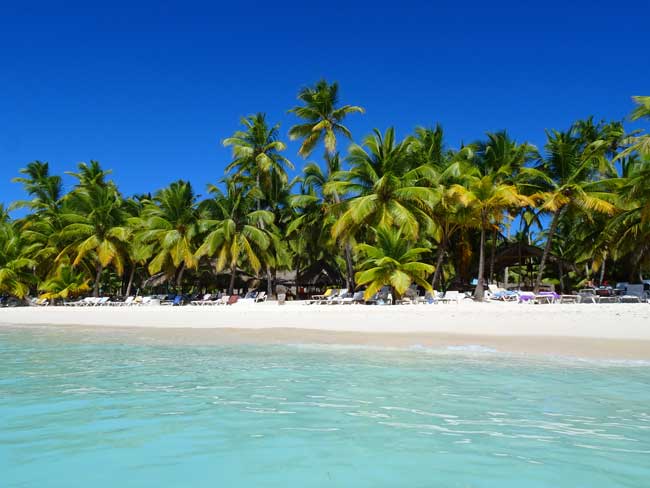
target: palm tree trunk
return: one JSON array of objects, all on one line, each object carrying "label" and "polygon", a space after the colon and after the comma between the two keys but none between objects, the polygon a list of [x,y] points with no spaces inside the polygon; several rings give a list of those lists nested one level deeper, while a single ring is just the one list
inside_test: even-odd
[{"label": "palm tree trunk", "polygon": [[485,220],[484,216],[481,220],[482,220],[481,232],[480,245],[479,264],[478,277],[478,281],[474,296],[476,300],[482,301],[484,294],[484,286],[483,281],[485,261],[484,255],[485,239]]},{"label": "palm tree trunk", "polygon": [[[348,290],[355,290],[354,269],[352,259],[352,251],[349,239],[346,238],[345,247],[346,273],[346,283]],[[333,195],[334,200],[337,205],[341,203],[338,193],[334,190]]]},{"label": "palm tree trunk", "polygon": [[177,294],[182,294],[182,280],[185,269],[185,265],[184,261],[181,265],[180,270],[177,276],[176,283]]},{"label": "palm tree trunk", "polygon": [[602,263],[600,271],[599,281],[599,285],[602,286],[604,280],[606,268],[607,252],[608,251],[604,251],[604,254]]},{"label": "palm tree trunk", "polygon": [[136,269],[136,265],[134,264],[131,269],[128,283],[125,294],[127,297],[130,296],[131,291],[135,273]]},{"label": "palm tree trunk", "polygon": [[96,274],[95,281],[93,287],[93,296],[95,297],[99,297],[99,291],[101,276],[103,269],[103,267],[99,261],[98,261],[96,265]]},{"label": "palm tree trunk", "polygon": [[497,232],[497,228],[493,229],[491,247],[491,251],[489,271],[489,283],[493,283],[494,272],[495,260],[496,244]]},{"label": "palm tree trunk", "polygon": [[435,289],[437,284],[440,279],[442,272],[442,266],[446,250],[446,239],[444,235],[439,246],[436,260],[436,264],[433,278],[432,279],[432,288]]},{"label": "palm tree trunk", "polygon": [[228,295],[232,295],[233,294],[235,281],[236,275],[236,265],[231,266],[231,276],[228,291]]},{"label": "palm tree trunk", "polygon": [[556,231],[559,221],[560,211],[556,211],[553,216],[553,217],[543,254],[540,263],[537,277],[534,288],[534,293],[538,293],[542,282],[544,269],[551,249],[552,244],[552,240]]},{"label": "palm tree trunk", "polygon": [[558,273],[559,277],[560,293],[564,294],[565,290],[564,285],[564,274],[563,267],[561,259],[558,259]]}]

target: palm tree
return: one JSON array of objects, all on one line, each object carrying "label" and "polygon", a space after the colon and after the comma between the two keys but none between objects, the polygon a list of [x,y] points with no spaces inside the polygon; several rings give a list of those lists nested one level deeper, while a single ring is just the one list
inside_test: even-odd
[{"label": "palm tree", "polygon": [[376,128],[373,134],[364,140],[364,147],[352,144],[347,160],[351,167],[341,178],[331,182],[325,189],[355,195],[345,203],[344,211],[331,230],[335,238],[357,234],[360,228],[367,225],[378,226],[396,226],[401,228],[405,237],[415,239],[419,237],[421,227],[429,228],[431,224],[431,212],[434,204],[439,197],[432,189],[423,185],[420,180],[431,171],[425,165],[415,166],[408,153],[408,141],[395,142],[394,128],[390,128],[382,135]]},{"label": "palm tree", "polygon": [[185,269],[192,269],[196,267],[195,246],[201,220],[197,207],[197,198],[190,183],[179,179],[156,193],[151,201],[145,203],[140,218],[133,218],[128,221],[138,229],[135,238],[145,245],[151,244],[154,246],[152,258],[149,262],[148,271],[153,274],[163,271],[169,277],[175,276],[176,288],[182,292],[182,280]]},{"label": "palm tree", "polygon": [[[254,180],[257,188],[256,199],[257,211],[263,208],[262,201],[270,202],[288,183],[287,169],[293,169],[293,164],[285,157],[279,154],[287,148],[284,143],[280,141],[278,136],[279,124],[269,127],[267,123],[265,114],[259,113],[242,119],[242,124],[246,130],[235,132],[232,137],[228,138],[223,141],[224,146],[233,148],[233,160],[226,169],[227,172],[232,172],[234,177],[241,180]],[[270,297],[272,293],[272,274],[269,260],[266,267],[267,281],[267,292]],[[265,224],[261,222],[262,229]]]},{"label": "palm tree", "polygon": [[78,296],[90,290],[89,280],[83,271],[76,271],[72,266],[64,265],[57,270],[56,274],[40,284],[38,289],[44,292],[41,297],[49,300],[66,299]]},{"label": "palm tree", "polygon": [[[329,217],[333,217],[331,210],[341,207],[342,200],[335,183],[343,181],[344,174],[339,153],[325,154],[326,171],[324,173],[320,166],[314,163],[308,163],[303,170],[304,177],[303,184],[308,193],[313,192],[320,195],[322,205],[329,211]],[[346,266],[346,281],[348,289],[355,289],[354,276],[354,268],[352,250],[352,246],[350,236],[346,236],[342,239]],[[331,229],[332,219],[328,220],[329,226]]]},{"label": "palm tree", "polygon": [[29,253],[26,244],[23,239],[19,228],[14,223],[9,222],[0,224],[0,294],[8,294],[22,299],[26,297],[29,293],[30,286],[35,282],[32,270],[36,264],[34,260],[28,257]]},{"label": "palm tree", "polygon": [[518,192],[517,188],[513,185],[502,183],[497,183],[495,174],[488,175],[471,177],[468,182],[467,192],[464,196],[468,205],[475,212],[480,230],[480,237],[478,281],[474,296],[478,300],[482,300],[484,293],[485,241],[486,230],[492,229],[501,218],[506,209],[533,205],[532,200]]},{"label": "palm tree", "polygon": [[616,184],[616,180],[602,178],[616,173],[603,154],[604,141],[585,142],[579,135],[574,125],[568,132],[562,132],[554,130],[547,132],[546,157],[534,168],[526,168],[522,170],[526,182],[522,183],[522,188],[535,189],[534,198],[543,200],[541,210],[551,214],[551,221],[534,288],[535,292],[539,291],[545,267],[550,251],[554,235],[561,217],[567,210],[572,209],[584,212],[588,214],[594,212],[610,215],[614,213],[616,207],[611,203],[612,195],[609,191]]},{"label": "palm tree", "polygon": [[427,248],[411,247],[409,240],[404,238],[400,230],[382,226],[375,231],[376,239],[376,244],[357,244],[357,251],[366,258],[360,264],[360,270],[355,277],[359,285],[368,285],[363,297],[368,300],[384,286],[390,286],[396,299],[403,295],[413,282],[427,290],[431,290],[431,286],[426,279],[433,270],[433,266],[419,261],[421,255],[428,252]]},{"label": "palm tree", "polygon": [[344,119],[351,113],[364,113],[364,109],[359,106],[347,105],[339,106],[338,91],[338,83],[334,82],[330,85],[326,80],[322,79],[313,87],[303,88],[298,95],[298,100],[304,105],[296,106],[288,111],[307,122],[292,126],[289,131],[290,140],[303,139],[298,153],[305,158],[309,156],[320,141],[324,142],[326,153],[331,155],[336,151],[337,143],[337,134],[341,134],[351,140],[351,132],[343,123]]},{"label": "palm tree", "polygon": [[[224,139],[223,146],[232,147],[233,155],[233,160],[226,168],[226,172],[231,173],[236,177],[247,177],[255,180],[257,188],[262,192],[262,198],[271,187],[275,179],[285,185],[288,180],[286,169],[293,169],[293,164],[280,153],[286,149],[285,144],[279,140],[279,124],[270,127],[266,121],[266,114],[258,113],[241,119],[241,122],[245,130],[236,131],[231,137]],[[258,209],[262,201],[258,200]]]},{"label": "palm tree", "polygon": [[60,237],[67,245],[59,255],[59,259],[70,253],[76,254],[72,264],[77,267],[87,255],[92,254],[95,265],[95,277],[93,289],[93,295],[98,297],[102,271],[111,264],[119,276],[123,275],[126,250],[124,244],[129,234],[125,226],[127,216],[123,208],[123,201],[115,185],[99,179],[99,174],[105,174],[96,162],[91,168],[99,170],[95,178],[86,179],[83,174],[88,168],[84,163],[80,163],[79,183],[76,189],[66,196],[66,212],[62,214],[63,228],[60,233]]},{"label": "palm tree", "polygon": [[240,182],[226,181],[226,193],[213,185],[209,185],[209,191],[214,197],[202,203],[210,218],[205,218],[201,224],[201,229],[208,232],[203,242],[196,251],[195,255],[198,260],[203,256],[216,257],[215,269],[218,273],[227,268],[231,275],[228,294],[233,294],[237,268],[243,264],[242,259],[246,257],[247,262],[254,272],[258,273],[262,266],[260,258],[270,245],[271,239],[268,232],[261,227],[271,228],[273,221],[273,215],[270,211],[256,209],[255,195]]},{"label": "palm tree", "polygon": [[[650,157],[650,134],[643,134],[641,135],[632,135],[625,140],[628,146],[626,150],[622,151],[618,158],[622,158],[636,152],[640,154],[644,157]],[[650,120],[650,96],[634,96],[632,98],[636,105],[637,105],[630,115],[630,119],[634,121],[637,120],[646,119]]]},{"label": "palm tree", "polygon": [[60,176],[51,175],[49,171],[49,162],[33,161],[18,172],[27,176],[14,178],[12,182],[22,183],[27,193],[32,197],[32,201],[18,201],[12,206],[15,208],[26,207],[37,213],[48,211],[55,214],[58,210],[63,192],[62,187],[62,181]]}]

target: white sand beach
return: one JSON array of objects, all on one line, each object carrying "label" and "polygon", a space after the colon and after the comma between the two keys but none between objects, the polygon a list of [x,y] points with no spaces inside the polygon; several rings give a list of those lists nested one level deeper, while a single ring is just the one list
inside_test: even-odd
[{"label": "white sand beach", "polygon": [[48,307],[5,308],[0,310],[0,326],[27,326],[44,325],[98,331],[105,337],[114,334],[118,337],[128,335],[180,343],[296,343],[345,344],[405,347],[416,345],[435,347],[479,345],[505,352],[513,352],[627,359],[650,359],[650,304],[594,304],[534,305],[503,303],[476,303],[468,302],[459,304],[380,306],[353,305],[349,306],[305,305],[300,302],[291,302],[281,306],[274,302],[259,304],[210,307],[84,307],[80,308]]}]

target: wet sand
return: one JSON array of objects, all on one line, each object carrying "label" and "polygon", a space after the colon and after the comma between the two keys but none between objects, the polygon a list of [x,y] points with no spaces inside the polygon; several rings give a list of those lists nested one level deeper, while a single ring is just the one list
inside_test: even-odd
[{"label": "wet sand", "polygon": [[207,307],[111,307],[73,308],[57,307],[0,309],[0,326],[44,326],[68,336],[92,333],[100,340],[190,345],[225,344],[315,344],[402,348],[421,347],[452,350],[474,346],[510,353],[613,359],[650,359],[650,304],[539,305],[492,303],[479,304],[470,302],[458,304],[387,306],[309,306],[296,302],[282,306],[270,301],[266,304]]}]

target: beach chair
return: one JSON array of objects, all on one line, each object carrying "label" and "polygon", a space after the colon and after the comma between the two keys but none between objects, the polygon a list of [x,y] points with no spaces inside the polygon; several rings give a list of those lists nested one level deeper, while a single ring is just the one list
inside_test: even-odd
[{"label": "beach chair", "polygon": [[578,293],[579,298],[578,303],[594,303],[594,304],[599,302],[599,298],[594,289],[590,288],[580,289]]},{"label": "beach chair", "polygon": [[239,295],[231,295],[225,304],[228,305],[232,305],[238,302],[239,298],[240,298]]},{"label": "beach chair", "polygon": [[133,305],[135,301],[135,297],[133,296],[129,296],[122,302],[116,302],[116,305],[122,307],[127,307]]},{"label": "beach chair", "polygon": [[535,298],[535,294],[532,292],[531,292],[522,291],[518,292],[518,302],[521,303],[534,303]]},{"label": "beach chair", "polygon": [[330,296],[323,300],[319,300],[319,304],[324,305],[322,304],[329,305],[334,304],[339,302],[342,298],[344,298],[348,291],[347,289],[339,289],[331,294]]},{"label": "beach chair", "polygon": [[108,305],[110,302],[110,297],[100,297],[94,304],[93,306],[108,306]]},{"label": "beach chair", "polygon": [[335,290],[331,288],[328,288],[323,294],[313,295],[312,294],[311,299],[306,301],[307,304],[314,304],[330,297]]},{"label": "beach chair", "polygon": [[563,294],[561,295],[560,296],[559,301],[561,304],[568,303],[579,303],[580,298],[579,295],[567,294]]},{"label": "beach chair", "polygon": [[211,297],[213,296],[209,293],[208,293],[204,295],[203,295],[202,299],[198,300],[194,300],[189,303],[194,306],[199,306],[206,305],[207,302],[211,302]]},{"label": "beach chair", "polygon": [[223,295],[222,297],[215,302],[215,305],[219,306],[228,304],[230,297],[229,295]]},{"label": "beach chair", "polygon": [[447,303],[456,302],[458,305],[465,297],[465,295],[458,291],[447,291],[442,297],[437,299],[439,301],[443,303]]},{"label": "beach chair", "polygon": [[267,298],[267,295],[265,291],[260,291],[254,298],[254,302],[257,303],[261,302],[265,302]]},{"label": "beach chair", "polygon": [[350,297],[348,291],[347,287],[346,289],[341,289],[338,294],[329,301],[329,304],[343,304],[345,299]]},{"label": "beach chair", "polygon": [[646,300],[645,299],[644,284],[627,284],[624,295],[620,297],[621,303],[640,303]]},{"label": "beach chair", "polygon": [[490,294],[488,297],[489,299],[503,301],[518,301],[518,295],[516,292],[504,289],[497,286],[498,285],[490,284],[488,286],[488,291]]},{"label": "beach chair", "polygon": [[535,295],[534,299],[534,303],[541,304],[551,304],[556,302],[561,296],[553,292],[544,292],[542,291]]},{"label": "beach chair", "polygon": [[340,303],[344,304],[364,303],[364,292],[362,291],[356,291],[351,297],[349,296],[342,299]]}]

